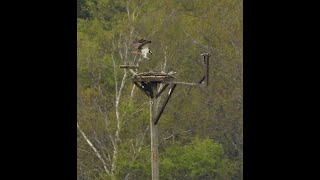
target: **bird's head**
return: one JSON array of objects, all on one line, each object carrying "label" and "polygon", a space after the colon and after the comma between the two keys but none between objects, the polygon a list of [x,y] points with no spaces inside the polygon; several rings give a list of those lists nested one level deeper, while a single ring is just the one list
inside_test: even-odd
[{"label": "bird's head", "polygon": [[149,49],[149,53],[152,54],[152,53]]}]

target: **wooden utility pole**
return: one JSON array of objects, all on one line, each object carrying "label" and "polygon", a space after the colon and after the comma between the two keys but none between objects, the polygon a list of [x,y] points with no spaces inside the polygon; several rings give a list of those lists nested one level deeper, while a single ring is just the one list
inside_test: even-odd
[{"label": "wooden utility pole", "polygon": [[154,125],[155,120],[154,120],[157,114],[156,94],[157,92],[157,83],[151,81],[150,86],[152,93],[152,97],[150,97],[150,123],[151,143],[151,164],[152,176],[152,180],[159,180],[159,173],[158,154],[158,127],[155,123]]},{"label": "wooden utility pole", "polygon": [[167,97],[164,102],[159,112],[157,106],[157,97],[158,99],[163,91],[167,88],[169,84],[164,85],[158,92],[157,88],[159,84],[165,81],[171,81],[174,77],[171,75],[163,73],[143,73],[139,74],[135,73],[137,74],[133,78],[133,83],[147,95],[150,99],[150,126],[151,148],[151,164],[152,180],[159,180],[159,173],[158,150],[158,127],[157,123],[165,107],[169,100],[176,85],[173,85],[169,92]]},{"label": "wooden utility pole", "polygon": [[[158,150],[158,122],[172,94],[177,85],[199,86],[203,85],[208,86],[209,80],[209,53],[203,53],[202,56],[204,57],[203,62],[206,67],[206,72],[202,79],[198,82],[194,83],[182,82],[174,82],[175,77],[172,75],[176,73],[153,72],[149,72],[137,73],[131,69],[138,69],[138,66],[128,65],[121,65],[120,68],[128,68],[133,75],[132,82],[150,98],[150,123],[151,145],[151,162],[152,180],[159,180],[159,173]],[[157,108],[157,99],[164,91],[171,83],[172,85],[167,96],[159,110],[159,112]],[[157,87],[161,83],[165,85],[158,91]]]}]

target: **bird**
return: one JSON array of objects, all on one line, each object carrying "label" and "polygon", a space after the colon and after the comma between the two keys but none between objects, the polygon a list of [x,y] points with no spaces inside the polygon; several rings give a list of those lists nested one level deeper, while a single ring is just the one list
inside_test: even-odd
[{"label": "bird", "polygon": [[131,53],[136,54],[138,54],[143,56],[143,58],[149,59],[151,59],[147,57],[147,54],[152,54],[152,53],[149,48],[148,46],[149,45],[147,44],[152,42],[147,40],[141,39],[135,42],[134,43],[134,51]]}]

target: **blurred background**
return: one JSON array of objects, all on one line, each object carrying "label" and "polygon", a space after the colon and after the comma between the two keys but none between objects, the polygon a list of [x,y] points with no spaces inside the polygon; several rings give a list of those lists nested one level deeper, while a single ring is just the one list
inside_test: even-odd
[{"label": "blurred background", "polygon": [[[149,98],[131,82],[131,75],[129,71],[119,68],[120,65],[137,63],[139,58],[130,53],[133,49],[133,42],[141,38],[153,41],[149,46],[153,54],[139,61],[139,72],[157,71],[176,72],[176,81],[197,82],[202,78],[204,71],[201,53],[207,52],[211,54],[210,59],[210,75],[209,86],[205,88],[182,86],[178,85],[165,109],[159,122],[159,145],[160,179],[242,179],[243,165],[243,28],[243,0],[237,0],[78,0],[77,17],[77,114],[78,124],[77,147],[77,176],[79,180],[100,179],[151,179],[150,146],[149,113]],[[163,96],[159,102],[161,106],[164,99]]]}]

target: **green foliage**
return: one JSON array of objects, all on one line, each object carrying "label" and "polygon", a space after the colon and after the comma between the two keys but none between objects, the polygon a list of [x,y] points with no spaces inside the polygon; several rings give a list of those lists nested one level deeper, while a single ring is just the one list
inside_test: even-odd
[{"label": "green foliage", "polygon": [[[115,102],[125,72],[118,65],[131,63],[135,57],[131,54],[133,40],[143,38],[151,40],[150,50],[154,53],[149,56],[151,60],[144,60],[139,63],[139,72],[152,70],[162,71],[166,59],[166,72],[173,71],[177,72],[177,81],[194,82],[198,81],[204,72],[200,54],[204,52],[210,52],[210,83],[208,87],[204,88],[187,87],[178,85],[159,122],[159,132],[160,174],[162,179],[242,179],[242,159],[243,103],[242,78],[243,73],[242,34],[242,1],[226,0],[122,0],[78,0],[77,40],[77,65],[78,87],[77,92],[78,122],[82,129],[105,161],[108,169],[112,169],[114,147],[111,140],[115,135],[120,121],[121,127],[119,133],[120,140],[116,142],[118,153],[115,158],[115,169],[113,175],[106,173],[101,162],[81,134],[78,134],[78,179],[123,179],[128,175],[129,179],[150,179],[150,133],[148,128],[149,122],[149,99],[129,81],[131,76],[127,71],[119,103],[119,120],[117,120]],[[161,105],[165,97],[161,97]]]},{"label": "green foliage", "polygon": [[[133,150],[131,142],[126,142],[121,145],[121,151],[119,154],[118,159],[119,157],[118,164],[119,167],[117,171],[117,176],[120,177],[125,177],[127,173],[130,173],[132,178],[135,179],[146,179],[146,177],[151,177],[151,173],[150,170],[151,168],[150,163],[151,165],[150,156],[150,148],[149,148],[145,146],[140,149],[140,151],[136,150],[134,153]],[[136,156],[132,156],[133,153]]]},{"label": "green foliage", "polygon": [[178,144],[174,144],[165,149],[164,153],[161,157],[161,178],[166,179],[196,179],[200,177],[210,179],[218,178],[223,179],[229,179],[233,176],[235,172],[235,168],[231,161],[227,159],[225,155],[222,147],[220,144],[216,143],[209,139],[203,139],[195,138],[190,144],[184,145]]},{"label": "green foliage", "polygon": [[[210,179],[214,178],[225,179],[230,179],[235,173],[237,167],[228,159],[224,152],[223,148],[220,144],[216,143],[209,139],[202,139],[196,138],[188,144],[183,145],[179,143],[172,144],[164,149],[160,154],[160,173],[161,179],[196,179],[200,177]],[[121,151],[118,157],[118,164],[117,177],[125,177],[127,173],[131,173],[133,179],[142,179],[151,178],[150,169],[151,169],[150,154],[150,149],[145,146],[138,151],[133,152],[133,147],[130,141],[128,141],[121,144],[119,148]],[[135,156],[130,155],[135,153]]]}]

